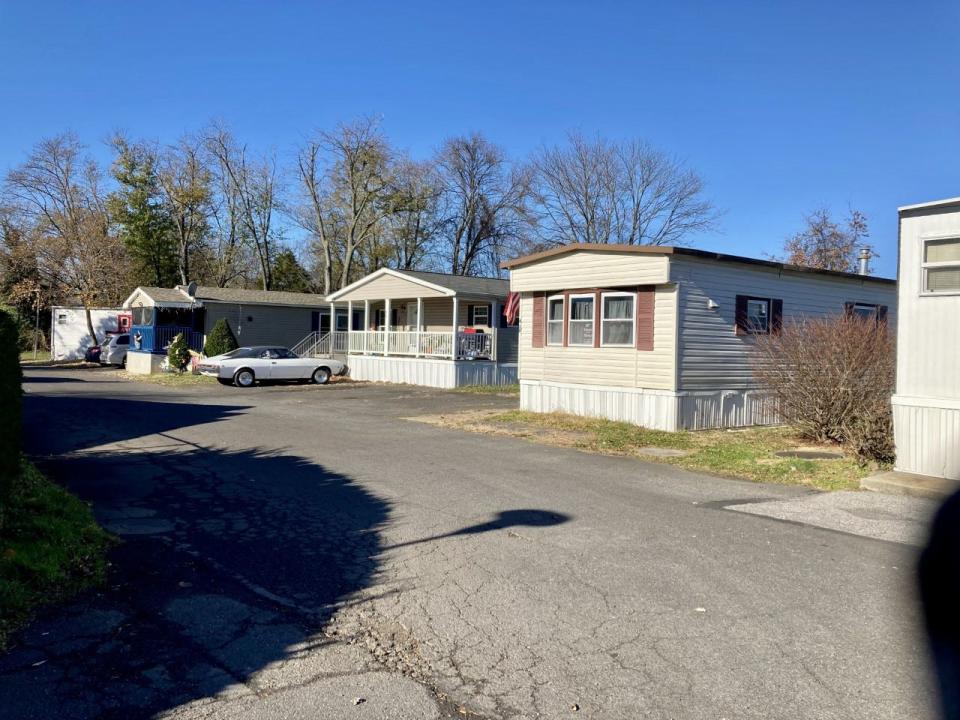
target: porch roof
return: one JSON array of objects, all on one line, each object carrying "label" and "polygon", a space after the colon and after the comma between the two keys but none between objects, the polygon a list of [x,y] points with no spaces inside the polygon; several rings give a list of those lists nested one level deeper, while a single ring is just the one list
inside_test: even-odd
[{"label": "porch roof", "polygon": [[509,281],[497,278],[472,277],[422,271],[405,271],[383,268],[330,295],[327,299],[332,302],[352,301],[464,296],[472,298],[506,298],[509,293]]}]

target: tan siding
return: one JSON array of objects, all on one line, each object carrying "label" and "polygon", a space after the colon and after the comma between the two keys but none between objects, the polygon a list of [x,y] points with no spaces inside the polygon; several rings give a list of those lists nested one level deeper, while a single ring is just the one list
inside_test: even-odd
[{"label": "tan siding", "polygon": [[337,298],[337,304],[345,303],[349,301],[380,300],[387,298],[394,299],[401,299],[421,297],[428,298],[445,297],[444,293],[404,278],[400,278],[392,275],[383,275],[368,282]]},{"label": "tan siding", "polygon": [[654,321],[654,349],[650,351],[639,351],[633,348],[547,346],[539,348],[532,347],[533,309],[533,293],[522,293],[520,305],[521,323],[519,346],[520,376],[522,380],[539,380],[616,387],[633,387],[670,390],[674,388],[675,369],[674,365],[676,290],[673,286],[659,286],[656,291]]},{"label": "tan siding", "polygon": [[593,287],[606,287],[665,283],[668,279],[668,261],[666,256],[607,252],[573,252],[511,270],[511,290],[522,292],[541,290],[558,290]]},{"label": "tan siding", "polygon": [[[737,336],[735,331],[737,294],[783,299],[783,321],[788,324],[792,318],[820,317],[844,312],[844,302],[851,301],[888,305],[888,323],[896,322],[896,289],[894,285],[804,273],[781,272],[775,269],[673,256],[670,276],[680,285],[680,343],[679,354],[680,390],[746,389],[754,386],[748,355],[754,339],[750,336]],[[709,308],[710,300],[717,304],[717,308]]]},{"label": "tan siding", "polygon": [[897,395],[958,400],[960,396],[960,373],[957,368],[960,355],[960,295],[922,296],[922,249],[924,237],[951,235],[960,238],[960,211],[949,212],[932,210],[923,212],[910,212],[901,221],[901,235],[899,281],[899,312],[903,321],[898,323],[898,360]]}]

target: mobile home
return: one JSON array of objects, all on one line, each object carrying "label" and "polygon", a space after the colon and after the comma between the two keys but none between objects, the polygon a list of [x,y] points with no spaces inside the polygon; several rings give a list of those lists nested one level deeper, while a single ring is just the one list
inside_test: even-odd
[{"label": "mobile home", "polygon": [[668,430],[731,427],[777,422],[775,412],[767,397],[754,385],[749,351],[756,335],[774,332],[788,319],[854,312],[888,323],[895,321],[896,281],[865,275],[809,269],[776,262],[673,247],[575,244],[509,260],[511,290],[520,293],[519,379],[522,409],[540,412],[559,411],[631,422],[647,427]]}]

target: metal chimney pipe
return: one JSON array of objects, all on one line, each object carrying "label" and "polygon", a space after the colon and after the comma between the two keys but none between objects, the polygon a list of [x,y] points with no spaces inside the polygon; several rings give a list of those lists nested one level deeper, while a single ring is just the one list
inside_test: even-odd
[{"label": "metal chimney pipe", "polygon": [[869,267],[869,262],[871,258],[871,252],[869,248],[863,247],[860,251],[858,258],[859,265],[858,270],[858,274],[866,276],[870,274]]}]

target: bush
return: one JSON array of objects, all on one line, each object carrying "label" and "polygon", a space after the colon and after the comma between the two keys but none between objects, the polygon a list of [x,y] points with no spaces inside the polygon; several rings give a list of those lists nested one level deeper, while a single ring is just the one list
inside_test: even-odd
[{"label": "bush", "polygon": [[225,318],[220,318],[214,325],[206,339],[203,350],[205,355],[209,357],[220,355],[231,351],[238,348],[238,342]]},{"label": "bush", "polygon": [[18,337],[18,326],[14,314],[5,308],[0,308],[0,430],[0,491],[0,528],[3,524],[3,509],[7,507],[13,484],[19,472],[21,440],[21,370],[19,362]]},{"label": "bush", "polygon": [[189,363],[191,358],[189,346],[183,333],[179,333],[170,344],[167,351],[167,358],[171,368],[175,369],[179,372],[183,372]]},{"label": "bush", "polygon": [[892,335],[884,325],[854,316],[839,316],[825,319],[806,319],[787,323],[778,334],[758,337],[753,362],[754,374],[761,387],[767,389],[775,399],[780,416],[798,429],[802,436],[817,441],[831,441],[846,445],[862,464],[871,461],[888,464],[893,458],[893,439],[890,401],[895,385],[895,349]]}]

